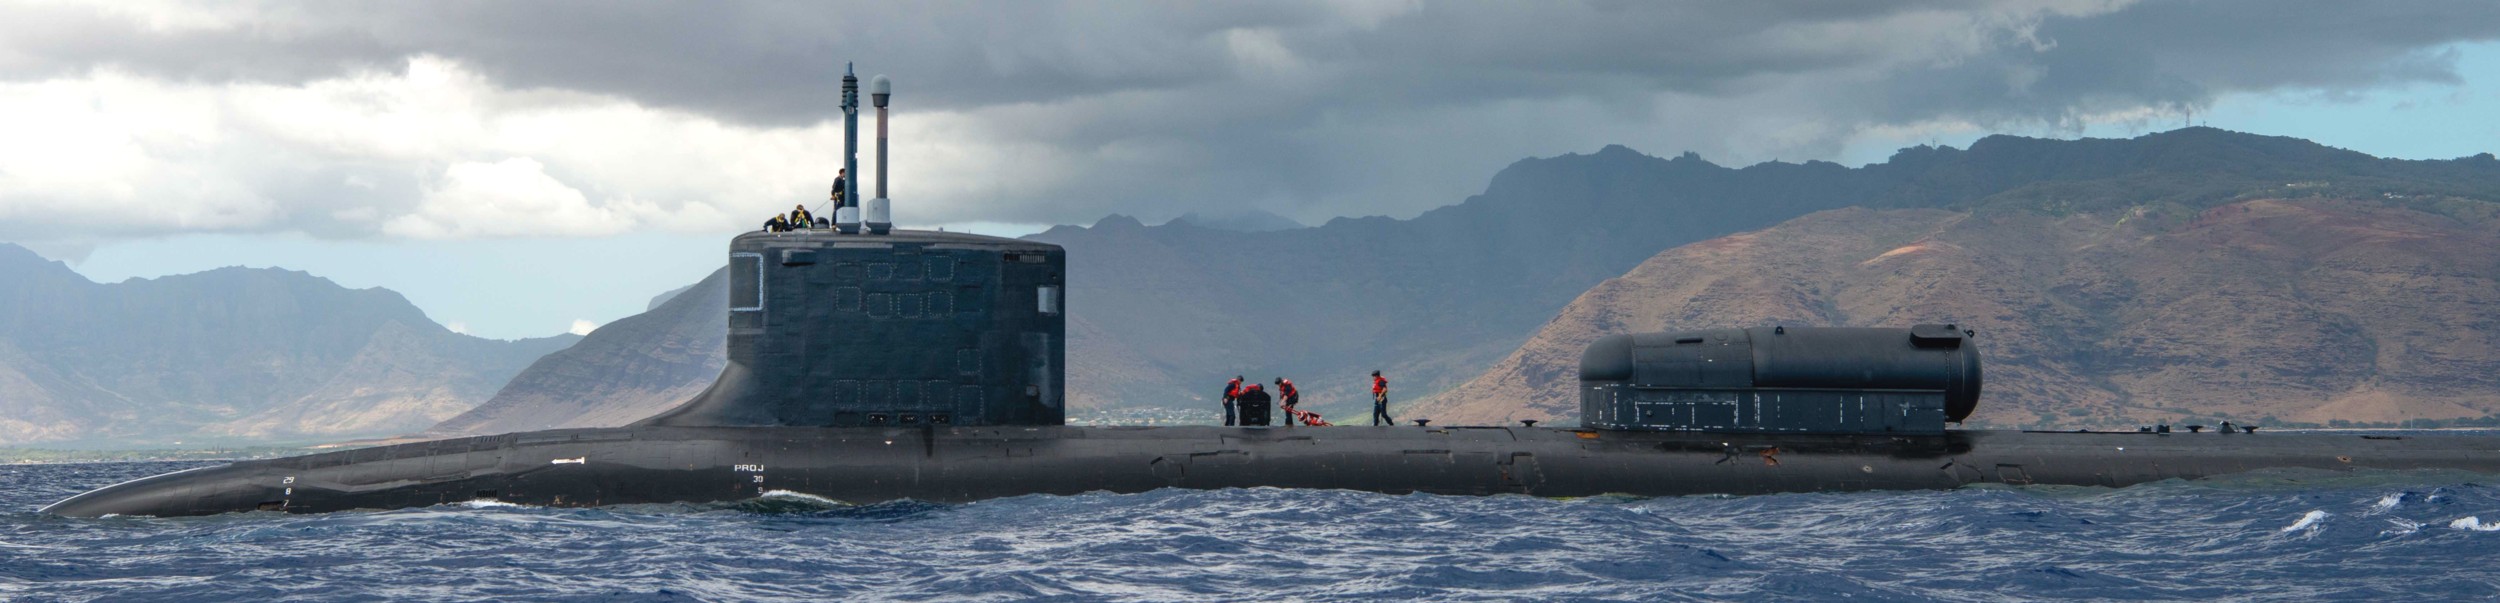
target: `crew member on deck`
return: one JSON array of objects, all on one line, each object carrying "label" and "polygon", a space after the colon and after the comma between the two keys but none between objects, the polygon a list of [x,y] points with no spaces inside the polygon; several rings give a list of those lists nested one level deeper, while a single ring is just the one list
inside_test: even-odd
[{"label": "crew member on deck", "polygon": [[812,227],[814,223],[814,219],[811,213],[807,211],[803,204],[793,206],[795,207],[789,214],[788,222],[795,228],[808,228]]},{"label": "crew member on deck", "polygon": [[1389,416],[1387,409],[1387,380],[1376,370],[1371,372],[1373,381],[1372,390],[1374,398],[1374,406],[1372,418],[1375,427],[1385,424],[1395,426],[1395,420]]},{"label": "crew member on deck", "polygon": [[1223,426],[1236,426],[1236,403],[1242,392],[1242,376],[1236,376],[1227,385],[1222,395],[1223,415]]},{"label": "crew member on deck", "polygon": [[1253,383],[1248,385],[1238,401],[1240,408],[1240,426],[1270,426],[1269,418],[1271,397],[1263,389],[1260,384]]},{"label": "crew member on deck", "polygon": [[781,215],[775,214],[764,223],[763,228],[765,232],[783,232],[789,230],[789,225]]},{"label": "crew member on deck", "polygon": [[1298,390],[1290,380],[1279,377],[1275,379],[1278,401],[1282,411],[1282,421],[1284,426],[1291,427],[1300,421],[1299,414],[1297,407],[1299,400]]},{"label": "crew member on deck", "polygon": [[835,208],[842,208],[846,193],[846,187],[847,169],[837,170],[837,177],[833,182],[829,199]]}]

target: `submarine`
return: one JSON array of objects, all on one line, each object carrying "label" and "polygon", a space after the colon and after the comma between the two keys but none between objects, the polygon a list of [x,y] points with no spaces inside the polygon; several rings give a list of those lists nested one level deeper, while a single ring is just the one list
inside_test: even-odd
[{"label": "submarine", "polygon": [[[2500,474],[2500,438],[2266,433],[2230,425],[2214,431],[2051,432],[1953,429],[1978,406],[1984,379],[1975,331],[1945,324],[1890,328],[1754,327],[1605,336],[1586,348],[1579,369],[1579,426],[1413,424],[1364,427],[1089,427],[1065,425],[1067,253],[1055,244],[970,234],[893,229],[883,173],[888,82],[878,77],[872,95],[879,114],[878,194],[861,206],[852,180],[830,227],[743,233],[729,243],[728,364],[710,387],[670,410],[624,427],[553,430],[439,440],[225,464],[142,478],[80,494],[41,509],[60,516],[188,516],[257,511],[309,513],[483,502],[560,507],[735,501],[792,492],[860,505],[903,499],[955,503],[1019,495],[1267,487],[1458,495],[1639,496],[1944,489],[1983,484],[2117,486],[2268,470],[2454,470]],[[857,77],[845,74],[846,167],[857,165]]]}]

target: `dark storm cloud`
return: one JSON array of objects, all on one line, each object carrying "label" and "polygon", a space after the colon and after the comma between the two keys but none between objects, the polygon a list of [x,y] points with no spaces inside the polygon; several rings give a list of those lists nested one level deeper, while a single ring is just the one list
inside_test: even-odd
[{"label": "dark storm cloud", "polygon": [[1874,100],[1868,119],[1890,121],[1956,116],[1982,123],[2073,118],[2076,113],[2144,106],[2180,109],[2202,108],[2223,92],[2305,89],[2333,94],[2393,84],[2457,82],[2451,43],[2500,38],[2500,2],[2349,3],[2316,1],[2147,2],[2093,18],[2044,18],[2032,33],[2041,48],[2008,45],[1943,68],[1903,70]]},{"label": "dark storm cloud", "polygon": [[816,3],[559,2],[303,3],[228,27],[156,29],[93,7],[49,6],[14,10],[0,74],[20,80],[76,73],[100,65],[177,79],[291,83],[371,69],[396,70],[410,55],[429,54],[452,58],[513,87],[552,87],[621,95],[654,106],[691,109],[738,122],[791,126],[831,116],[842,62],[855,61],[910,75],[921,102],[947,107],[1042,100],[1078,95],[1172,86],[1226,77],[1226,58],[1208,33],[1281,21],[1266,8],[1202,6],[1186,11],[1125,10],[1107,5],[1024,3],[953,4],[865,3],[842,7]]},{"label": "dark storm cloud", "polygon": [[1627,143],[1659,154],[1692,149],[1724,158],[1827,158],[1863,129],[1945,120],[1990,126],[2067,123],[2102,112],[2198,109],[2226,92],[2296,89],[2335,94],[2394,84],[2455,81],[2451,44],[2500,37],[2500,1],[2463,0],[2393,3],[2255,0],[2152,2],[1973,2],[1917,2],[1147,3],[1041,2],[938,3],[322,2],[276,7],[235,27],[156,30],[75,7],[26,11],[0,30],[0,77],[34,79],[103,66],[183,80],[301,81],[363,69],[392,69],[417,53],[450,57],[510,88],[579,89],[756,126],[800,125],[831,118],[841,60],[896,77],[904,106],[965,112],[993,139],[1050,147],[1084,187],[1011,187],[1024,199],[946,218],[1078,222],[1108,211],[1163,216],[1253,202],[1298,215],[1414,212],[1474,191],[1489,170],[1523,155]]},{"label": "dark storm cloud", "polygon": [[[109,65],[178,78],[294,82],[362,69],[394,69],[408,56],[427,53],[458,59],[510,85],[604,92],[749,123],[798,124],[826,117],[836,84],[828,74],[847,58],[910,77],[917,100],[941,108],[1055,100],[1128,91],[1181,89],[1237,80],[1256,86],[1260,74],[1245,73],[1226,41],[1227,32],[1267,30],[1341,97],[1385,103],[1467,102],[1535,95],[1733,94],[1763,76],[1882,70],[1933,81],[1975,77],[1990,86],[1942,86],[1966,109],[2004,102],[2030,107],[2087,94],[2160,99],[2289,85],[2335,87],[2453,78],[2446,65],[2423,49],[2500,34],[2500,3],[2477,0],[2393,3],[2239,0],[2144,3],[2097,15],[2092,1],[2061,12],[2054,3],[1984,2],[1667,3],[1640,2],[1378,5],[1314,3],[1131,5],[1074,2],[918,3],[441,2],[427,3],[311,2],[222,28],[155,30],[81,6],[18,9],[0,68],[18,80]],[[1937,34],[1973,37],[1983,44],[1961,57],[1938,44]],[[1994,85],[2015,68],[2037,69],[2044,79],[2031,86]]]}]

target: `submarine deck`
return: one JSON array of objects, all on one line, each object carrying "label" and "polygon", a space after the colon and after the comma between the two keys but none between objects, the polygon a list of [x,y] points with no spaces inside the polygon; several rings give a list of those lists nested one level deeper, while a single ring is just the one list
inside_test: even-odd
[{"label": "submarine deck", "polygon": [[1348,489],[1388,493],[1484,494],[1515,493],[1542,496],[1739,494],[1952,488],[1981,483],[2116,486],[2272,469],[2441,469],[2500,474],[2500,438],[2297,434],[2184,434],[1957,431],[1941,436],[1793,435],[1632,432],[1503,427],[923,427],[914,428],[656,427],[563,430],[456,439],[257,461],[151,478],[74,497],[47,510],[66,515],[192,515],[258,509],[306,512],[420,506],[481,499],[554,506],[723,501],[788,491],[862,504],[901,499],[959,502],[1021,495],[1249,487]]}]

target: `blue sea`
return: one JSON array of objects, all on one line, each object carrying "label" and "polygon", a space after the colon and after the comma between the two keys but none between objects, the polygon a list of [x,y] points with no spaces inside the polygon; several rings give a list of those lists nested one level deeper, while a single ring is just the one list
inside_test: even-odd
[{"label": "blue sea", "polygon": [[1020,497],[967,504],[898,503],[851,507],[794,494],[730,504],[568,509],[468,506],[314,515],[259,513],[184,519],[65,519],[33,512],[46,503],[95,487],[203,462],[0,466],[0,599],[35,601],[375,601],[1106,600],[1175,601],[1310,600],[1551,601],[1771,600],[1962,601],[2083,600],[2460,600],[2500,598],[2500,487],[2464,474],[2262,475],[2125,488],[1991,487],[1929,492],[1663,498],[1464,497],[1266,489]]}]

